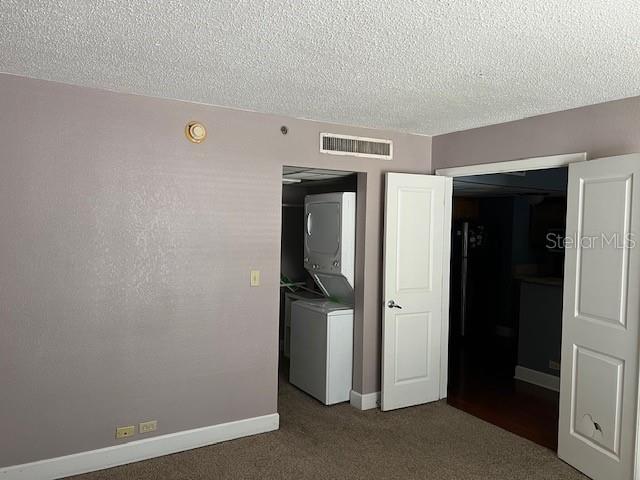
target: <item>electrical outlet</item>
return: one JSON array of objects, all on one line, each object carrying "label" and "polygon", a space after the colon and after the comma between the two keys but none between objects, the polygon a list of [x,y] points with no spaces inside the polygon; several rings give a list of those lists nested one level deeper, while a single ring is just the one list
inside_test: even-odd
[{"label": "electrical outlet", "polygon": [[135,427],[136,426],[132,425],[131,426],[119,427],[116,428],[116,439],[120,439],[130,437],[135,435]]},{"label": "electrical outlet", "polygon": [[152,421],[143,422],[139,424],[139,433],[145,433],[152,432],[157,430],[157,420],[150,420]]},{"label": "electrical outlet", "polygon": [[555,361],[549,361],[549,368],[552,370],[559,371],[561,367],[560,368],[560,363]]},{"label": "electrical outlet", "polygon": [[260,271],[258,270],[252,270],[250,274],[250,285],[253,287],[260,286]]}]

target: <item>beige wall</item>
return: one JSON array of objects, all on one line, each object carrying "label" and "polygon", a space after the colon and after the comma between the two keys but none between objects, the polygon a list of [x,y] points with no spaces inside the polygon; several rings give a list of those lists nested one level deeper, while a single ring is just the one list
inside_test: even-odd
[{"label": "beige wall", "polygon": [[640,96],[601,104],[495,125],[433,137],[432,159],[434,168],[441,168],[511,160],[521,158],[587,151],[589,158],[594,158],[640,152]]},{"label": "beige wall", "polygon": [[[383,171],[424,172],[439,168],[583,151],[592,158],[640,151],[640,97],[435,137],[431,138],[326,124],[70,86],[0,74],[0,365],[0,421],[13,437],[0,436],[0,467],[112,445],[115,426],[158,418],[161,434],[271,413],[277,409],[277,328],[281,176],[282,165],[305,165],[362,172],[359,184],[359,226],[356,298],[361,307],[356,316],[354,389],[365,394],[380,389],[380,280]],[[318,154],[318,134],[323,131],[394,139],[393,162]],[[184,124],[194,118],[208,125],[210,137],[203,145],[192,145],[183,138]],[[262,269],[262,287],[248,287],[248,270]],[[289,135],[280,135],[279,126],[288,125]]]},{"label": "beige wall", "polygon": [[[281,175],[282,165],[303,165],[366,172],[366,198],[360,198],[359,207],[366,210],[366,229],[358,241],[357,297],[363,307],[356,317],[355,389],[365,394],[379,390],[381,221],[383,171],[426,172],[430,169],[431,138],[317,123],[180,102],[113,93],[0,74],[0,395],[0,423],[11,436],[0,436],[0,467],[114,445],[114,427],[157,418],[161,434],[272,413],[277,410],[277,353]],[[318,154],[319,132],[324,131],[394,139],[394,161],[387,161]],[[210,136],[203,145],[192,145],[183,137],[184,124],[194,118],[206,123]],[[249,288],[249,269],[262,270],[262,287]],[[289,126],[289,135],[279,133],[282,124]]]}]

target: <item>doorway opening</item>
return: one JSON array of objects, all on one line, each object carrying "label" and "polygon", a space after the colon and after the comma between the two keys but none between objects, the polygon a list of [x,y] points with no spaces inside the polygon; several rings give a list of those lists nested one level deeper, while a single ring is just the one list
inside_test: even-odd
[{"label": "doorway opening", "polygon": [[553,450],[557,450],[562,319],[564,251],[562,247],[565,230],[567,198],[567,167],[456,177],[453,184],[448,383],[448,403],[456,407]]},{"label": "doorway opening", "polygon": [[301,402],[319,407],[349,401],[352,388],[353,366],[353,330],[355,314],[356,214],[356,193],[360,176],[353,172],[302,167],[284,166],[282,179],[281,256],[279,352],[279,410],[295,409]]}]

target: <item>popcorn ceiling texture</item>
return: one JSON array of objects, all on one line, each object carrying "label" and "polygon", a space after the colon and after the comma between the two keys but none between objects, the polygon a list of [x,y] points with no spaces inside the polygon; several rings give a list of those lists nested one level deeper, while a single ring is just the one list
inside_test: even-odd
[{"label": "popcorn ceiling texture", "polygon": [[500,0],[428,0],[346,1],[307,0],[221,1],[214,2],[159,0],[135,1],[3,0],[0,4],[0,71],[26,76],[138,94],[179,99],[346,124],[384,128],[431,135],[491,124],[640,94],[640,2],[634,0],[566,0],[562,1]]}]

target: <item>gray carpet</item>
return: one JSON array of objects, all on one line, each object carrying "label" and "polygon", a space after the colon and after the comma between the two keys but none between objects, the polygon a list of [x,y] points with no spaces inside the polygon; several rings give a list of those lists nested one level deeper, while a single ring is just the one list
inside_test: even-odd
[{"label": "gray carpet", "polygon": [[555,453],[451,407],[442,402],[385,413],[375,410],[360,412],[346,404],[327,408],[286,383],[281,383],[279,403],[281,427],[279,431],[232,441],[72,478],[79,480],[151,479],[210,480],[237,479],[367,479],[427,479],[448,480],[487,479],[524,480],[587,479],[557,458]]}]

